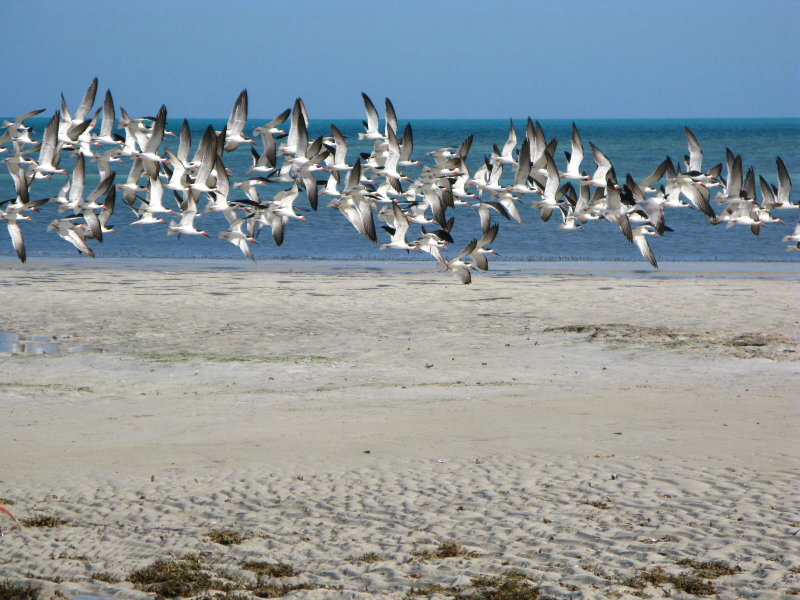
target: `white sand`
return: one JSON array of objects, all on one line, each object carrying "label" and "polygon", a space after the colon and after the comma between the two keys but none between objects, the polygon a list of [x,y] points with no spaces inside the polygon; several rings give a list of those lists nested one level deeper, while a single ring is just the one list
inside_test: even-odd
[{"label": "white sand", "polygon": [[[64,527],[18,529],[0,514],[0,580],[29,581],[70,598],[79,593],[125,598],[152,598],[126,581],[112,584],[92,580],[92,574],[109,573],[121,578],[156,559],[203,552],[207,569],[242,576],[244,560],[290,563],[300,574],[279,582],[309,585],[289,597],[330,598],[403,597],[410,589],[432,584],[469,591],[471,577],[521,570],[549,597],[625,597],[637,591],[618,582],[658,565],[675,574],[691,569],[674,565],[678,559],[723,560],[743,571],[714,580],[720,598],[778,598],[800,588],[797,490],[800,287],[796,278],[745,275],[689,277],[486,274],[469,287],[424,265],[412,273],[227,271],[1,265],[2,331],[32,336],[56,336],[62,350],[79,345],[90,351],[49,356],[0,355],[1,448],[0,493],[20,519],[48,513],[69,521]],[[426,560],[411,554],[452,538],[478,556]],[[203,536],[214,528],[230,528],[252,536],[240,545],[220,546]],[[385,560],[368,564],[347,559],[374,551]],[[577,333],[545,330],[576,325],[592,327]]]}]

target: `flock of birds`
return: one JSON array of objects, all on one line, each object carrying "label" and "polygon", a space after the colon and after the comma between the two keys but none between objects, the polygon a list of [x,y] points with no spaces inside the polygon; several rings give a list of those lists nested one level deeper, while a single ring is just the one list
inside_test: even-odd
[{"label": "flock of birds", "polygon": [[[322,195],[363,236],[378,243],[377,221],[390,237],[380,248],[428,253],[442,269],[455,273],[463,283],[471,283],[471,271],[486,270],[499,227],[493,216],[522,223],[518,207],[522,196],[531,194],[544,222],[556,214],[564,231],[580,229],[590,221],[605,220],[615,224],[655,268],[658,264],[646,238],[672,231],[665,223],[665,209],[693,207],[707,215],[711,224],[745,225],[757,235],[763,225],[782,221],[771,214],[776,210],[799,208],[790,202],[791,180],[781,157],[776,158],[778,187],[759,177],[761,200],[757,199],[754,169],[744,172],[742,157],[726,150],[726,177],[722,177],[722,163],[704,171],[702,147],[691,130],[686,128],[689,153],[681,166],[667,157],[646,179],[637,182],[629,173],[620,185],[612,162],[596,145],[589,143],[596,167],[592,175],[583,171],[584,144],[574,123],[565,170],[556,165],[557,139],[548,141],[540,124],[529,119],[521,146],[512,120],[507,139],[470,174],[466,161],[474,137],[468,136],[459,147],[446,147],[428,153],[430,165],[413,159],[413,130],[409,123],[400,134],[393,104],[386,98],[383,128],[375,104],[362,92],[367,117],[358,139],[373,142],[372,150],[349,162],[347,139],[333,123],[330,135],[308,140],[308,113],[301,98],[276,118],[252,131],[261,145],[245,133],[249,102],[246,89],[238,95],[225,128],[217,132],[209,124],[193,152],[189,123],[184,119],[176,152],[163,146],[168,112],[163,104],[155,117],[132,118],[122,107],[118,119],[110,90],[106,92],[103,106],[92,113],[98,85],[95,77],[74,113],[61,95],[61,110],[52,115],[39,142],[24,121],[44,111],[35,110],[3,123],[0,151],[11,154],[4,161],[14,181],[16,197],[0,203],[0,219],[4,220],[19,260],[27,260],[20,222],[45,203],[54,202],[65,216],[52,220],[47,227],[84,254],[95,256],[89,241],[100,242],[114,230],[110,223],[120,191],[138,226],[166,226],[167,235],[209,235],[196,227],[196,218],[203,213],[222,213],[229,227],[219,234],[252,259],[251,244],[267,226],[276,244],[282,245],[287,226],[294,220],[307,220],[294,205],[303,190],[313,211]],[[449,259],[442,252],[451,244],[455,207],[469,206],[478,211],[482,234]],[[241,179],[234,180],[223,159],[242,144],[249,146],[253,164]],[[67,176],[57,196],[34,200],[30,196],[37,180]],[[87,161],[95,163],[101,181],[87,196],[86,184]],[[800,223],[784,239],[791,249],[800,249]],[[120,183],[111,163],[131,162],[126,179]],[[76,158],[71,173],[58,166],[64,152],[72,152]],[[413,181],[402,170],[415,166],[420,173]],[[502,183],[504,170],[513,171],[513,182]],[[266,187],[277,184],[282,189],[267,195]],[[410,235],[411,225],[420,225],[419,234]],[[288,132],[280,128],[289,120]],[[709,193],[717,188],[713,203]]]}]

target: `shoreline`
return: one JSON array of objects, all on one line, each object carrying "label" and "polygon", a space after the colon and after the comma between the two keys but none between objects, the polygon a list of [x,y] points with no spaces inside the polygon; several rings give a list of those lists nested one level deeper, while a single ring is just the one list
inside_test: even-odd
[{"label": "shoreline", "polygon": [[[8,269],[24,271],[55,268],[72,269],[106,269],[208,271],[223,270],[285,273],[298,272],[348,273],[359,274],[370,272],[433,274],[442,275],[433,262],[424,260],[393,260],[284,259],[249,261],[238,259],[107,258],[32,257],[26,264],[11,257],[0,257],[0,270]],[[490,271],[478,272],[472,281],[479,282],[482,276],[499,277],[514,275],[550,275],[615,276],[660,278],[701,276],[741,277],[771,277],[800,279],[800,262],[791,260],[781,261],[663,261],[658,269],[653,269],[638,260],[534,260],[528,261],[506,260],[501,258],[492,261]]]}]

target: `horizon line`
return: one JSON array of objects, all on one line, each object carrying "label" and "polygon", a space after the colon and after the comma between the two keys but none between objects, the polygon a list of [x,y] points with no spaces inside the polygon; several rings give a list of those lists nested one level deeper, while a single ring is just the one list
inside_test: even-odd
[{"label": "horizon line", "polygon": [[[644,120],[655,121],[700,120],[800,120],[800,116],[731,116],[715,117],[700,116],[688,117],[684,116],[668,117],[535,117],[528,115],[523,117],[508,116],[498,117],[399,117],[398,121],[484,121],[499,120],[506,121],[510,119],[523,122],[530,118],[535,120],[550,121],[604,121],[608,120],[621,121],[640,121]],[[227,120],[229,116],[172,116],[167,119],[218,120]],[[363,121],[365,117],[319,117],[309,116],[310,121],[328,120],[326,121],[343,120]],[[248,116],[247,120],[271,120],[275,116]],[[4,119],[15,118],[17,114],[0,114],[0,118]],[[38,115],[29,120],[46,119],[51,118],[53,113],[46,117]],[[381,117],[379,121],[384,121],[385,117]]]}]

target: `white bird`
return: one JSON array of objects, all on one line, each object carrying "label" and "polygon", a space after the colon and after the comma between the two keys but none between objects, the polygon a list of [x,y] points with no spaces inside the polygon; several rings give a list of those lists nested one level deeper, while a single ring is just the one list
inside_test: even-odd
[{"label": "white bird", "polygon": [[72,125],[77,125],[83,123],[91,110],[95,100],[98,84],[98,80],[95,76],[87,89],[79,106],[74,115],[71,114],[62,92],[61,98],[62,100],[62,119],[66,122]]},{"label": "white bird", "polygon": [[787,169],[782,159],[777,156],[776,163],[778,174],[778,185],[777,190],[774,190],[775,204],[772,208],[777,209],[796,209],[799,205],[792,203],[790,198],[792,187],[792,182]]},{"label": "white bird", "polygon": [[298,97],[295,101],[291,114],[290,125],[289,131],[284,143],[280,147],[281,154],[296,154],[299,131],[299,127],[301,123],[307,129],[308,121],[307,111],[302,98]]},{"label": "white bird", "polygon": [[185,189],[200,193],[214,192],[214,182],[211,177],[212,171],[215,165],[217,156],[216,148],[217,140],[214,131],[210,125],[206,129],[196,152],[195,157],[200,162],[194,179],[187,179],[187,184]]},{"label": "white bird", "polygon": [[166,106],[162,105],[159,110],[154,121],[152,128],[145,144],[142,149],[137,155],[142,161],[142,165],[148,176],[152,178],[158,176],[159,166],[165,159],[157,152],[164,138],[167,114]]},{"label": "white bird", "polygon": [[[377,242],[376,230],[371,205],[367,198],[366,190],[360,182],[360,161],[358,159],[349,174],[343,192],[328,205],[333,208],[337,208],[341,213],[353,226],[357,231],[372,241]],[[337,172],[332,170],[332,174]],[[402,220],[405,221],[405,215]]]},{"label": "white bird", "polygon": [[220,232],[219,237],[227,240],[239,248],[244,255],[251,260],[255,260],[250,248],[248,242],[256,243],[256,239],[245,234],[242,229],[245,219],[239,218],[233,209],[229,209],[223,212],[229,225],[229,230]]},{"label": "white bird", "polygon": [[367,117],[367,121],[364,123],[366,131],[367,132],[358,134],[359,140],[383,140],[385,137],[379,128],[379,118],[377,110],[371,100],[366,93],[362,92],[362,97],[365,107]]},{"label": "white bird", "polygon": [[205,231],[196,229],[194,222],[197,215],[197,208],[195,204],[194,206],[188,206],[182,210],[182,214],[180,222],[172,221],[169,223],[167,235],[179,234],[194,235],[201,235],[207,237],[210,235]]},{"label": "white bird", "polygon": [[0,208],[0,220],[4,220],[12,242],[13,247],[17,255],[21,262],[26,262],[26,252],[23,235],[18,223],[19,220],[32,220],[27,216],[21,215],[16,211],[12,211],[8,210],[4,211]]},{"label": "white bird", "polygon": [[159,176],[155,177],[149,178],[149,185],[146,189],[146,202],[149,212],[153,214],[161,214],[165,213],[174,214],[175,211],[166,207],[163,203],[163,197],[164,187]]},{"label": "white bird", "polygon": [[58,235],[77,249],[79,253],[86,254],[94,258],[95,256],[94,252],[87,244],[84,239],[85,235],[83,231],[73,223],[71,219],[54,219],[49,225],[47,230],[55,230]]},{"label": "white bird", "polygon": [[515,165],[517,162],[513,155],[517,142],[517,136],[512,119],[510,119],[509,132],[508,137],[502,149],[499,154],[493,153],[491,158],[492,162]]},{"label": "white bird", "polygon": [[89,227],[92,237],[102,242],[102,230],[97,215],[94,210],[103,208],[102,204],[97,203],[97,200],[108,192],[109,188],[113,186],[116,174],[113,170],[102,180],[98,184],[88,197],[84,198],[85,178],[85,159],[83,154],[78,154],[75,163],[72,174],[71,186],[69,190],[68,201],[59,207],[59,213],[68,210],[72,210],[73,214],[81,214]]},{"label": "white bird", "polygon": [[421,161],[412,160],[411,155],[413,151],[414,144],[413,139],[413,132],[410,122],[405,126],[403,137],[400,144],[401,148],[400,159],[398,165],[403,167],[410,166],[417,166],[421,165]]},{"label": "white bird", "polygon": [[793,233],[782,238],[782,242],[791,242],[792,244],[786,247],[787,251],[794,250],[800,250],[800,222],[799,220],[795,227]]},{"label": "white bird", "polygon": [[340,172],[332,168],[329,172],[329,177],[324,187],[319,192],[320,195],[335,197],[340,197],[341,193],[338,189],[338,185],[340,181]]},{"label": "white bird", "polygon": [[147,225],[161,223],[165,223],[164,218],[155,217],[146,204],[143,204],[141,208],[137,209],[131,207],[131,209],[137,217],[136,221],[130,223],[130,225]]},{"label": "white bird", "polygon": [[32,181],[28,176],[21,172],[19,177],[15,182],[17,192],[16,197],[13,201],[6,201],[0,204],[0,220],[4,220],[8,231],[11,238],[14,249],[21,262],[26,262],[26,251],[22,232],[17,221],[24,220],[31,221],[30,217],[22,214],[23,211],[34,209],[37,206],[45,203],[50,199],[45,199],[34,201],[30,201],[29,196],[29,188]]},{"label": "white bird", "polygon": [[641,253],[649,262],[654,268],[658,268],[657,262],[647,240],[647,236],[660,236],[660,234],[653,228],[647,225],[643,225],[632,230],[632,240],[636,245]]},{"label": "white bird", "polygon": [[335,146],[335,151],[333,155],[333,161],[328,163],[328,168],[337,171],[350,171],[353,167],[346,162],[348,148],[345,136],[341,132],[334,124],[330,124]]},{"label": "white bird", "polygon": [[276,135],[281,136],[285,136],[286,132],[278,127],[286,121],[291,113],[291,109],[287,109],[278,116],[264,125],[253,130],[253,135],[261,135],[263,141],[265,135],[269,135],[272,140],[274,146],[274,140]]},{"label": "white bird", "polygon": [[477,241],[469,255],[477,268],[485,271],[489,269],[487,254],[499,255],[496,251],[488,247],[495,239],[499,230],[499,224],[494,224],[485,231],[481,239]]},{"label": "white bird", "polygon": [[584,156],[583,143],[578,130],[574,122],[572,124],[571,153],[567,153],[568,164],[566,170],[560,174],[561,179],[585,181],[589,179],[589,176],[582,173],[580,167]]},{"label": "white bird", "polygon": [[294,203],[299,195],[299,189],[296,182],[291,189],[279,191],[274,197],[269,206],[269,212],[276,215],[293,219],[301,220],[307,223],[308,219],[304,216],[298,215],[294,207]]},{"label": "white bird", "polygon": [[759,216],[759,207],[747,201],[741,201],[729,203],[719,216],[709,219],[710,224],[726,223],[726,227],[729,228],[735,225],[745,225],[750,227],[751,231],[754,235],[759,235],[761,226],[764,224]]},{"label": "white bird", "polygon": [[99,133],[92,137],[92,142],[97,145],[107,144],[120,146],[120,141],[114,137],[115,113],[115,109],[111,92],[107,89],[104,101],[102,116],[102,124]]},{"label": "white bird", "polygon": [[478,241],[473,239],[456,257],[450,260],[445,259],[438,247],[432,247],[430,251],[432,256],[436,259],[439,265],[442,269],[453,273],[458,276],[463,284],[470,284],[472,279],[470,270],[476,270],[476,267],[470,263],[466,263],[460,259],[472,252]]},{"label": "white bird", "polygon": [[633,236],[626,209],[622,204],[620,195],[610,174],[607,174],[607,178],[605,201],[605,208],[602,213],[604,217],[618,226],[629,241],[633,241]]},{"label": "white bird", "polygon": [[225,151],[230,152],[236,149],[241,143],[253,144],[256,142],[242,133],[247,122],[248,108],[248,100],[247,89],[241,91],[235,102],[230,114],[225,130],[225,142],[224,147]]},{"label": "white bird", "polygon": [[411,179],[397,171],[400,159],[400,149],[398,141],[394,131],[389,127],[387,131],[387,136],[388,150],[385,162],[379,173],[381,176],[397,180],[411,181]]},{"label": "white bird", "polygon": [[541,196],[541,200],[533,203],[534,206],[540,209],[541,213],[541,220],[548,221],[553,211],[558,205],[560,180],[559,173],[553,158],[549,153],[545,153],[545,157],[547,169],[547,179],[544,190]]},{"label": "white bird", "polygon": [[37,163],[33,168],[34,173],[47,176],[56,173],[63,174],[67,174],[67,171],[58,167],[60,159],[61,149],[62,144],[58,140],[58,130],[60,119],[59,113],[57,111],[53,116],[45,129]]},{"label": "white bird", "polygon": [[29,136],[31,127],[24,125],[24,121],[43,112],[46,109],[38,109],[20,115],[10,122],[6,120],[0,126],[7,129],[0,138],[0,146],[5,144],[10,141],[15,142],[31,144],[35,143]]},{"label": "white bird", "polygon": [[122,160],[119,156],[120,148],[115,148],[101,154],[94,154],[91,159],[96,162],[98,167],[98,171],[102,179],[109,175],[113,170],[110,163],[115,162],[122,162]]},{"label": "white bird", "polygon": [[703,173],[702,169],[703,153],[701,145],[692,131],[688,127],[684,127],[687,138],[688,146],[690,153],[686,160],[687,172],[689,174],[696,174],[698,175]]},{"label": "white bird", "polygon": [[616,183],[612,174],[613,165],[606,155],[596,146],[590,142],[590,144],[597,167],[591,178],[581,182],[581,185],[591,185],[597,187],[605,187],[610,184],[615,185]]},{"label": "white bird", "polygon": [[390,242],[381,245],[379,249],[394,249],[410,251],[411,250],[420,251],[419,246],[413,243],[409,244],[406,237],[409,227],[409,223],[405,215],[397,203],[392,203],[392,208],[394,219],[394,227],[386,226],[382,227],[390,234],[391,238]]}]

